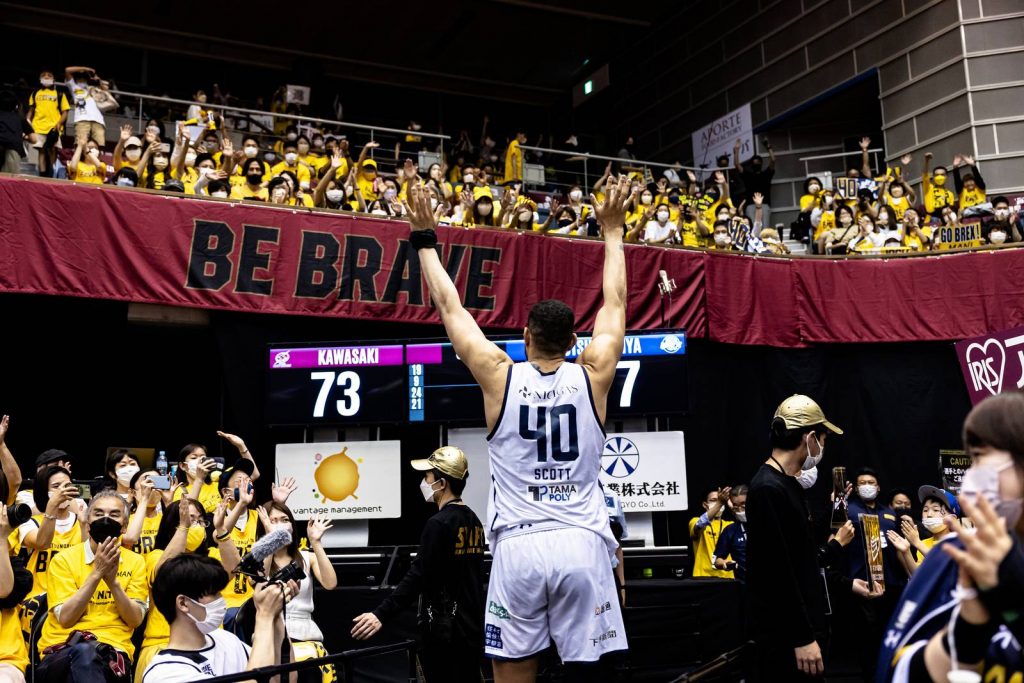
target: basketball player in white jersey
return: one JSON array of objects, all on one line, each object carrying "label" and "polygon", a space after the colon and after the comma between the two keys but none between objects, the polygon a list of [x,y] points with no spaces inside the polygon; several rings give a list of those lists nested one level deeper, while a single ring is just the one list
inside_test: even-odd
[{"label": "basketball player in white jersey", "polygon": [[538,654],[554,641],[561,659],[568,664],[594,662],[605,654],[628,648],[610,562],[617,544],[611,532],[598,477],[608,394],[623,347],[626,311],[626,275],[623,240],[626,207],[631,200],[629,181],[625,177],[609,184],[606,202],[592,201],[604,236],[603,305],[597,315],[592,341],[572,364],[564,356],[576,342],[573,311],[561,301],[543,301],[532,307],[524,334],[527,362],[515,364],[504,351],[487,339],[460,301],[459,294],[435,250],[435,220],[426,194],[417,186],[412,187],[407,208],[412,230],[410,241],[418,254],[431,296],[457,354],[469,368],[483,391],[492,478],[491,502],[484,524],[494,557],[485,612],[485,653],[491,658],[496,683],[536,681]]}]

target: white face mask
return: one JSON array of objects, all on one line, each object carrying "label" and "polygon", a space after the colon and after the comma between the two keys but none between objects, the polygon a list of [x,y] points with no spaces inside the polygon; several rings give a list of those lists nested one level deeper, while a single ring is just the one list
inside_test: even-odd
[{"label": "white face mask", "polygon": [[335,203],[339,203],[343,200],[344,195],[343,191],[339,189],[332,189],[326,191],[326,197],[330,202]]},{"label": "white face mask", "polygon": [[663,223],[668,221],[670,215],[668,211],[658,211],[656,215],[658,221]]},{"label": "white face mask", "polygon": [[130,179],[122,176],[116,182],[117,185],[123,187],[134,187],[135,183]]},{"label": "white face mask", "polygon": [[653,202],[653,197],[650,195],[643,195],[641,198],[641,203],[645,205],[649,205]]},{"label": "white face mask", "polygon": [[258,148],[254,146],[245,146],[243,150],[246,158],[255,158],[258,153]]},{"label": "white face mask", "polygon": [[185,165],[189,167],[194,166],[197,155],[193,152],[188,152],[185,156]]},{"label": "white face mask", "polygon": [[875,485],[868,484],[858,486],[857,489],[858,496],[863,500],[869,502],[874,501],[878,494],[878,487]]},{"label": "white face mask", "polygon": [[285,160],[288,165],[294,165],[297,159],[297,154],[293,152],[285,153]]},{"label": "white face mask", "polygon": [[474,175],[472,174],[465,174],[463,177],[464,183],[470,184],[469,183],[474,183]]},{"label": "white face mask", "polygon": [[1001,472],[1014,466],[1011,461],[997,467],[985,466],[972,466],[965,471],[961,485],[961,495],[975,501],[981,497],[987,498],[997,513],[1006,520],[1008,529],[1014,529],[1021,517],[1024,500],[1020,499],[1010,500],[1003,500],[999,493],[999,476]]},{"label": "white face mask", "polygon": [[809,470],[817,466],[818,463],[822,460],[824,452],[823,444],[820,443],[815,435],[811,434],[811,437],[817,445],[820,453],[816,456],[810,456],[810,449],[808,444],[808,454],[802,466],[802,470]]},{"label": "white face mask", "polygon": [[816,467],[805,470],[803,470],[799,473],[795,477],[802,488],[806,490],[812,487],[816,482],[818,475],[818,471]]},{"label": "white face mask", "polygon": [[934,534],[946,528],[946,524],[942,518],[923,518],[922,521],[923,526],[931,533]]},{"label": "white face mask", "polygon": [[434,489],[432,488],[432,484],[427,482],[425,478],[420,483],[419,487],[424,498],[425,502],[433,502],[433,497],[435,493]]},{"label": "white face mask", "polygon": [[95,160],[99,158],[99,152],[98,148],[91,148],[87,151],[87,155]]},{"label": "white face mask", "polygon": [[54,82],[52,78],[41,78],[40,81],[41,86],[48,88],[52,86]]},{"label": "white face mask", "polygon": [[1005,232],[998,230],[994,230],[990,232],[989,239],[992,244],[1003,244],[1006,240],[1007,236]]},{"label": "white face mask", "polygon": [[221,198],[227,198],[229,194],[225,191],[217,191],[217,192],[210,193],[212,197]]},{"label": "white face mask", "polygon": [[431,210],[436,210],[438,205],[438,201],[436,198],[430,197],[430,202]]},{"label": "white face mask", "polygon": [[165,157],[156,157],[153,161],[154,167],[158,169],[165,169],[168,165],[168,159]]},{"label": "white face mask", "polygon": [[729,235],[722,233],[716,233],[714,236],[715,245],[720,246],[724,246],[728,245],[729,241]]},{"label": "white face mask", "polygon": [[518,218],[520,223],[527,223],[531,221],[532,217],[532,212],[519,212]]},{"label": "white face mask", "polygon": [[746,512],[744,511],[737,511],[733,513],[735,514],[736,520],[742,523],[746,523],[747,519]]},{"label": "white face mask", "polygon": [[574,190],[568,195],[572,201],[577,201],[581,200],[582,196],[582,192],[579,190]]},{"label": "white face mask", "polygon": [[1009,213],[1009,209],[996,209],[994,213],[997,219],[1004,220],[1008,217]]},{"label": "white face mask", "polygon": [[815,194],[821,190],[821,186],[813,183],[808,186],[808,190],[811,194]]},{"label": "white face mask", "polygon": [[131,478],[141,469],[136,465],[125,465],[116,469],[116,475],[118,482],[127,486],[130,482]]},{"label": "white face mask", "polygon": [[226,611],[226,601],[224,597],[219,597],[209,603],[204,604],[188,598],[189,602],[205,609],[205,619],[199,620],[189,612],[185,613],[195,623],[199,631],[204,634],[209,634],[221,627],[223,623]]},{"label": "white face mask", "polygon": [[141,149],[137,148],[132,148],[126,150],[125,154],[128,159],[132,161],[137,161],[141,156]]}]

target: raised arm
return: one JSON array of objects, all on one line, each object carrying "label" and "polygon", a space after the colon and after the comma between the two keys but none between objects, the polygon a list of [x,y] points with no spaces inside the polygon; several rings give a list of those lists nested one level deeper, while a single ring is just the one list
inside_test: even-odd
[{"label": "raised arm", "polygon": [[0,420],[0,467],[5,474],[9,485],[9,494],[6,504],[13,504],[16,498],[18,490],[22,482],[22,478],[21,471],[13,455],[6,444],[6,437],[9,426],[9,416],[4,414]]},{"label": "raised arm", "polygon": [[869,137],[862,137],[859,144],[862,152],[862,160],[861,173],[866,178],[872,177],[869,158],[869,150],[871,141]]},{"label": "raised arm", "polygon": [[463,306],[454,283],[442,264],[436,248],[435,218],[430,206],[429,198],[421,183],[417,182],[411,186],[405,209],[410,221],[411,233],[410,242],[417,251],[430,294],[456,352],[471,372],[483,391],[487,425],[490,430],[497,422],[504,396],[507,378],[512,361],[507,354],[486,338],[474,319]]},{"label": "raised arm", "polygon": [[605,417],[607,398],[623,348],[626,322],[626,270],[623,237],[626,210],[632,199],[629,179],[621,175],[616,182],[609,182],[605,202],[598,202],[595,197],[590,196],[605,242],[602,289],[603,293],[603,304],[596,317],[592,340],[577,360],[586,369],[594,386],[594,398],[598,417],[603,421]]}]

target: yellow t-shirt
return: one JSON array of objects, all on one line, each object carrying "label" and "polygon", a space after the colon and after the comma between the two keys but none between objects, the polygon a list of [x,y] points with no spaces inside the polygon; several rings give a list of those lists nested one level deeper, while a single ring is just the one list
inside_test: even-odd
[{"label": "yellow t-shirt", "polygon": [[356,185],[358,189],[362,194],[364,201],[369,202],[378,199],[378,195],[373,189],[376,176],[372,178],[367,177],[361,172],[357,172],[356,177]]},{"label": "yellow t-shirt", "polygon": [[513,139],[509,144],[506,152],[505,165],[504,181],[515,180],[523,180],[523,156],[518,139]]},{"label": "yellow t-shirt", "polygon": [[[165,645],[169,639],[169,625],[164,615],[153,605],[148,613],[142,645],[143,649],[155,645]],[[150,588],[154,582],[158,563],[165,550],[155,549],[145,556],[146,572]],[[212,547],[209,552],[210,557],[220,562],[220,554],[218,549]],[[152,599],[149,600],[152,606]]]},{"label": "yellow t-shirt", "polygon": [[315,206],[311,195],[307,193],[302,193],[301,200],[294,197],[290,199],[288,203],[293,206],[300,205],[305,207],[312,208]]},{"label": "yellow t-shirt", "polygon": [[950,206],[954,203],[954,196],[953,192],[940,186],[933,184],[929,175],[922,176],[922,185],[924,205],[927,212],[930,215],[940,212],[943,207]]},{"label": "yellow t-shirt", "polygon": [[813,238],[816,242],[822,235],[836,227],[835,212],[833,211],[822,211],[818,225],[815,229]]},{"label": "yellow t-shirt", "polygon": [[39,134],[46,134],[59,124],[61,114],[70,108],[66,92],[53,87],[47,88],[40,87],[29,96],[29,107],[35,107],[31,123],[34,131]]},{"label": "yellow t-shirt", "polygon": [[684,221],[679,224],[679,231],[682,241],[682,246],[686,247],[699,248],[702,241],[698,229],[697,222],[695,221]]},{"label": "yellow t-shirt", "polygon": [[[170,179],[172,174],[169,165],[168,168],[163,170],[156,170],[152,175],[152,189],[162,189],[166,181]],[[148,187],[149,176],[150,174],[147,166],[140,174],[139,187]]]},{"label": "yellow t-shirt", "polygon": [[239,185],[232,185],[230,193],[230,198],[239,200],[248,199],[258,199],[264,201],[269,201],[268,190],[264,187],[260,187],[257,191],[253,192],[246,183]]},{"label": "yellow t-shirt", "polygon": [[[257,512],[253,510],[248,510],[244,531],[235,526],[231,531],[231,539],[238,551],[240,557],[250,552],[256,540],[257,523],[258,517]],[[237,607],[241,605],[253,595],[252,583],[242,574],[234,574],[222,593],[228,608]]]},{"label": "yellow t-shirt", "polygon": [[[120,617],[111,589],[101,580],[90,599],[82,616],[70,630],[62,628],[53,614],[53,610],[67,601],[83,586],[92,569],[92,563],[86,563],[86,549],[91,547],[84,542],[63,552],[54,559],[50,566],[48,600],[51,615],[46,619],[38,644],[40,654],[48,647],[65,642],[73,629],[91,631],[102,642],[110,645],[132,657],[135,649],[131,641],[133,631]],[[121,547],[119,567],[117,571],[118,581],[129,598],[148,607],[149,583],[147,577],[145,561],[140,555]]]},{"label": "yellow t-shirt", "polygon": [[298,161],[307,164],[315,170],[319,174],[320,170],[327,164],[329,163],[329,159],[325,157],[311,154],[307,154],[306,156],[299,156]]},{"label": "yellow t-shirt", "polygon": [[803,212],[810,211],[818,206],[820,202],[817,195],[809,194],[803,194],[800,199],[800,210]]},{"label": "yellow t-shirt", "polygon": [[293,166],[289,166],[284,160],[271,167],[271,175],[276,176],[285,171],[289,171],[294,174],[300,183],[305,182],[310,182],[311,176],[309,169],[305,166],[297,163]]},{"label": "yellow t-shirt", "polygon": [[698,538],[694,541],[694,531],[699,517],[695,517],[689,521],[690,538],[693,545],[694,564],[693,577],[715,577],[733,579],[734,575],[733,571],[715,569],[712,563],[712,558],[715,548],[723,530],[733,522],[719,518],[712,519],[708,525],[704,527]]},{"label": "yellow t-shirt", "polygon": [[[924,242],[919,238],[908,233],[905,233],[903,241],[903,246],[910,248],[911,250],[920,252],[925,250]],[[932,234],[932,229],[929,227],[921,227],[920,230],[922,234],[931,240]]]},{"label": "yellow t-shirt", "polygon": [[[210,483],[204,483],[200,491],[198,499],[206,512],[213,513],[222,499],[218,482],[212,482]],[[175,492],[172,498],[175,502],[180,500],[185,489],[180,486]]]},{"label": "yellow t-shirt", "polygon": [[959,207],[961,210],[986,202],[986,191],[977,186],[972,190],[962,189],[960,196]]},{"label": "yellow t-shirt", "polygon": [[[199,171],[194,167],[184,167],[180,178],[184,186],[186,194],[195,194],[195,184],[199,177]],[[176,169],[172,169],[171,174],[173,178],[178,176]]]},{"label": "yellow t-shirt", "polygon": [[144,520],[139,542],[133,545],[131,549],[135,552],[145,557],[152,553],[155,550],[154,545],[155,540],[162,518],[162,512],[158,512],[153,516],[147,516]]},{"label": "yellow t-shirt", "polygon": [[[62,551],[82,543],[83,541],[81,528],[77,518],[69,530],[62,533],[55,529],[49,548],[45,550],[34,550],[25,545],[25,549],[28,553],[26,561],[26,567],[33,575],[33,586],[25,600],[47,592],[47,577],[50,564]],[[34,523],[37,529],[41,526],[43,519],[43,514],[32,516],[30,523]],[[13,536],[18,537],[17,529]]]},{"label": "yellow t-shirt", "polygon": [[25,640],[22,636],[21,625],[17,608],[0,609],[0,663],[9,664],[24,672],[28,664],[28,653]]},{"label": "yellow t-shirt", "polygon": [[103,184],[106,169],[105,164],[101,161],[99,167],[82,159],[78,161],[75,172],[71,171],[70,166],[68,169],[70,179],[77,182],[92,184]]},{"label": "yellow t-shirt", "polygon": [[885,203],[893,212],[896,222],[902,222],[904,213],[911,205],[908,197],[904,196],[896,198],[886,193],[885,198]]}]

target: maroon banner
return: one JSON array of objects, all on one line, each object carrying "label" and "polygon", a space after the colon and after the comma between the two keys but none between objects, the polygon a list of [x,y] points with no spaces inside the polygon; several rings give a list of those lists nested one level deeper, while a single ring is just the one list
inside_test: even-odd
[{"label": "maroon banner", "polygon": [[[0,180],[0,291],[74,296],[265,313],[319,315],[404,322],[438,322],[408,242],[408,226],[402,221],[162,195],[134,190],[2,176]],[[638,330],[664,326],[685,328],[689,335],[730,343],[792,347],[821,342],[956,340],[1024,324],[1024,250],[1008,249],[904,259],[787,259],[627,245],[628,327]],[[441,228],[441,257],[456,283],[465,304],[483,327],[514,329],[524,327],[529,306],[542,298],[561,298],[575,309],[581,330],[590,329],[601,302],[602,243],[502,231]],[[665,270],[679,288],[663,303],[657,288],[658,270]]]},{"label": "maroon banner", "polygon": [[965,383],[973,405],[989,397],[1005,391],[1016,391],[1024,388],[1024,326],[1013,329],[989,334],[956,343],[956,351],[964,375]]}]

